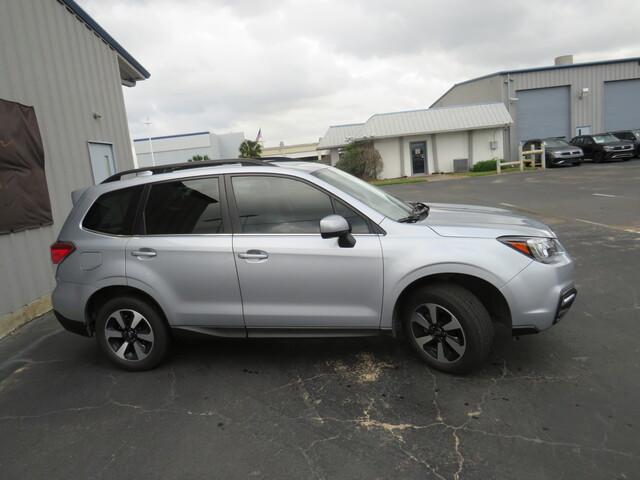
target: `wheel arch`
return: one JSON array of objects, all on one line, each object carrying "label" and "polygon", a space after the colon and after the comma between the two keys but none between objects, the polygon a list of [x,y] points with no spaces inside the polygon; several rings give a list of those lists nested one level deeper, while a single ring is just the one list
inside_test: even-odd
[{"label": "wheel arch", "polygon": [[472,292],[487,310],[494,324],[506,329],[511,333],[512,325],[512,319],[510,307],[505,297],[493,283],[478,276],[466,273],[435,273],[423,276],[414,280],[406,286],[397,297],[394,304],[392,316],[393,332],[395,336],[403,336],[403,330],[401,312],[402,306],[409,294],[417,288],[440,282],[451,282],[463,287]]},{"label": "wheel arch", "polygon": [[86,304],[85,311],[85,316],[87,327],[93,334],[97,314],[101,306],[110,299],[125,296],[133,296],[145,301],[151,305],[156,309],[167,326],[169,326],[165,311],[162,307],[149,293],[137,288],[125,285],[109,285],[101,288],[93,293],[89,298]]}]

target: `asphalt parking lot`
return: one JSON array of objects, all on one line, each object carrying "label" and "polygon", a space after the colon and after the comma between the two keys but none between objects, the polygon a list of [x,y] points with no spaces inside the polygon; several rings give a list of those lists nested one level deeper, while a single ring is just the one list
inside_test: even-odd
[{"label": "asphalt parking lot", "polygon": [[278,478],[551,479],[638,479],[640,461],[640,160],[620,163],[386,187],[401,198],[437,202],[472,203],[521,209],[551,225],[576,261],[579,295],[571,312],[554,328],[536,336],[500,339],[487,366],[475,374],[458,378],[428,370],[407,348],[389,338],[333,340],[213,340],[180,342],[169,361],[154,371],[137,374],[116,370],[100,355],[93,341],[64,332],[48,314],[0,341],[0,477],[7,479],[130,478]]}]

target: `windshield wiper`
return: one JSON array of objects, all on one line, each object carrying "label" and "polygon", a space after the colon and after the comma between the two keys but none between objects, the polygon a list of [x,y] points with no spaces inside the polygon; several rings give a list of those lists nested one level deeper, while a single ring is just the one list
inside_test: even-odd
[{"label": "windshield wiper", "polygon": [[430,207],[422,202],[408,202],[412,207],[412,213],[409,215],[396,221],[403,223],[414,223],[421,220],[429,215]]}]

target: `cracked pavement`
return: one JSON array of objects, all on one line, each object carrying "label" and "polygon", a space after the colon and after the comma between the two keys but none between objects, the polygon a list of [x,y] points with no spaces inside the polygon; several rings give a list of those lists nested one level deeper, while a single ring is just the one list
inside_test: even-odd
[{"label": "cracked pavement", "polygon": [[[551,224],[576,261],[579,295],[571,312],[553,330],[515,340],[501,335],[486,367],[472,375],[456,377],[429,370],[403,345],[390,338],[319,340],[257,340],[211,339],[179,341],[168,361],[152,372],[130,373],[118,370],[103,359],[93,341],[63,331],[49,313],[0,341],[0,473],[5,479],[110,478],[284,478],[557,479],[633,479],[640,473],[640,272],[640,188],[640,160],[622,164],[586,165],[579,168],[386,187],[390,191],[409,200],[497,205],[507,203]],[[617,197],[592,196],[596,191]]]}]

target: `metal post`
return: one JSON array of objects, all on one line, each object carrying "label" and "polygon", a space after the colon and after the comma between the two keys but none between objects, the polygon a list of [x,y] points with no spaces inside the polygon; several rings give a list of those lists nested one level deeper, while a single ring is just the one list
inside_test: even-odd
[{"label": "metal post", "polygon": [[520,166],[520,170],[521,172],[524,171],[524,162],[523,153],[522,144],[519,144],[518,149],[518,155]]},{"label": "metal post", "polygon": [[541,166],[543,170],[546,169],[546,151],[544,143],[541,143],[541,151],[542,149],[541,158]]}]

